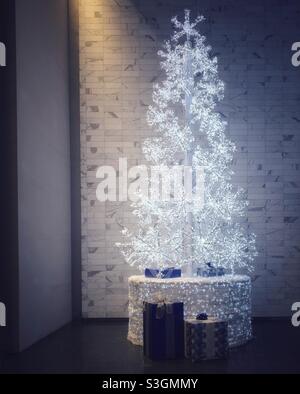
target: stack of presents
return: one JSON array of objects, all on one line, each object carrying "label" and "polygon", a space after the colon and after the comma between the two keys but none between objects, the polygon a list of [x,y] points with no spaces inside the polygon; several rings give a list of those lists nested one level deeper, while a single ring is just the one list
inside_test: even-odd
[{"label": "stack of presents", "polygon": [[[228,322],[215,317],[209,316],[203,311],[197,315],[194,319],[184,320],[184,304],[181,302],[167,302],[161,295],[157,295],[156,303],[144,302],[143,321],[143,335],[144,355],[152,360],[176,359],[185,357],[195,362],[212,359],[225,359],[228,355]],[[201,271],[201,276],[214,276],[225,275],[221,269],[217,269],[208,264],[206,272]],[[172,278],[180,276],[180,270],[168,269],[160,273],[160,277],[168,278]],[[157,277],[157,273],[152,270],[146,270],[145,275],[148,277]]]}]

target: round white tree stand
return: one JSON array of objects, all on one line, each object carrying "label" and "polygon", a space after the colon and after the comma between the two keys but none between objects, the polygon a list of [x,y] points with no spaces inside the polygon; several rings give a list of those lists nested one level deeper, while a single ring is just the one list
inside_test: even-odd
[{"label": "round white tree stand", "polygon": [[230,346],[237,346],[245,343],[252,338],[251,319],[251,281],[248,276],[238,275],[225,275],[225,276],[205,278],[201,277],[187,277],[168,279],[147,278],[143,276],[131,276],[129,279],[129,323],[128,340],[137,345],[143,345],[143,301],[153,302],[157,301],[157,296],[159,295],[164,297],[167,302],[179,301],[184,303],[184,314],[186,319],[190,319],[195,318],[198,313],[204,312],[208,314],[228,321],[229,343]]}]

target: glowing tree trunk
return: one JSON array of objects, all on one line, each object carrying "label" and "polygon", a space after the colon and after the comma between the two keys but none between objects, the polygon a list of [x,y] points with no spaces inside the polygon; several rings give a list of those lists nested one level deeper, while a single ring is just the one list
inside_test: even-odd
[{"label": "glowing tree trunk", "polygon": [[[191,73],[191,60],[190,58],[191,44],[189,35],[187,35],[185,60],[184,63],[185,75],[187,82],[188,89],[185,95],[184,103],[185,119],[186,125],[192,130],[191,121],[192,117],[191,115],[192,91],[193,87],[188,85],[188,78]],[[184,248],[185,256],[186,260],[189,260],[193,254],[192,246],[193,242],[191,242],[193,235],[193,217],[192,213],[188,209],[186,222],[185,227]],[[193,150],[189,147],[185,152],[184,165],[193,169]],[[193,261],[189,261],[187,269],[187,273],[191,276],[193,275]]]}]

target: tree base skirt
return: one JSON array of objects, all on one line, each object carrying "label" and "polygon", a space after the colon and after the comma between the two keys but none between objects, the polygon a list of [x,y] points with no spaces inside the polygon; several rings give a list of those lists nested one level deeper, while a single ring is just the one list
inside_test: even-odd
[{"label": "tree base skirt", "polygon": [[202,312],[228,321],[229,346],[232,347],[244,344],[252,338],[251,313],[251,281],[248,276],[240,275],[224,275],[226,276],[205,278],[201,277],[185,277],[170,279],[147,278],[143,276],[131,276],[129,279],[129,321],[128,340],[136,345],[143,345],[143,301],[154,302],[162,298],[168,302],[179,301],[184,303],[184,311],[185,319],[192,319]]}]

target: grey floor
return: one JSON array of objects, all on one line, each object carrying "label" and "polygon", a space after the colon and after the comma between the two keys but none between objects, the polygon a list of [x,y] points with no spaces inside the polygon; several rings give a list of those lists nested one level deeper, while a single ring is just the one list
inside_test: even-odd
[{"label": "grey floor", "polygon": [[0,367],[0,373],[110,373],[139,374],[186,373],[300,373],[300,328],[293,328],[288,319],[272,320],[263,319],[254,321],[254,339],[246,345],[232,350],[228,360],[209,361],[198,364],[193,364],[188,360],[154,362],[144,359],[141,348],[131,344],[126,340],[127,326],[127,321],[84,321],[71,324],[48,337],[21,354],[2,357]]}]

